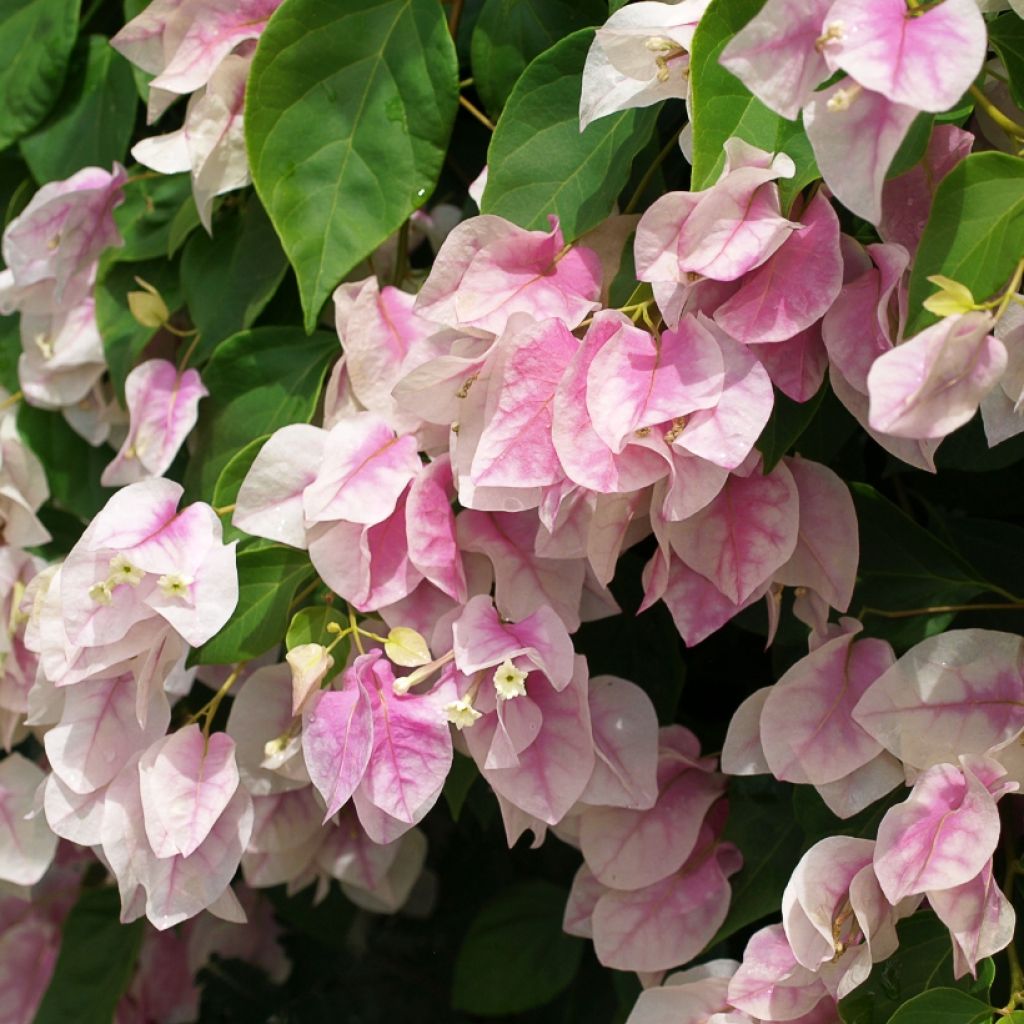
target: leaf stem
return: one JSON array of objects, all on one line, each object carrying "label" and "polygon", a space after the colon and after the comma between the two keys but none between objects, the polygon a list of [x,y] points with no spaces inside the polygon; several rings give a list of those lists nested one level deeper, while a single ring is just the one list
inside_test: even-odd
[{"label": "leaf stem", "polygon": [[317,589],[321,582],[320,578],[316,577],[311,583],[292,599],[289,607],[289,611],[297,607]]},{"label": "leaf stem", "polygon": [[459,94],[459,103],[464,108],[477,120],[489,130],[493,132],[495,129],[495,125],[485,114],[463,95]]},{"label": "leaf stem", "polygon": [[457,38],[459,26],[464,6],[464,0],[452,0],[450,9],[448,27],[453,40]]},{"label": "leaf stem", "polygon": [[969,92],[976,102],[996,124],[1009,135],[1020,140],[1024,140],[1024,126],[1011,119],[998,108],[977,86],[972,84],[969,88]]},{"label": "leaf stem", "polygon": [[1016,601],[1014,602],[991,602],[968,604],[960,604],[938,605],[911,609],[893,610],[865,607],[861,609],[860,618],[870,615],[894,619],[908,618],[925,615],[977,610],[1024,610],[1024,602]]},{"label": "leaf stem", "polygon": [[623,211],[624,214],[630,214],[634,212],[648,186],[649,186],[657,170],[677,146],[681,134],[685,126],[685,122],[671,137],[649,166],[635,190]]},{"label": "leaf stem", "polygon": [[232,514],[236,507],[235,502],[227,505],[216,507],[214,507],[215,514],[219,516],[228,515]]},{"label": "leaf stem", "polygon": [[360,655],[365,655],[366,651],[361,638],[355,613],[350,604],[346,604],[349,627],[357,649]]},{"label": "leaf stem", "polygon": [[994,315],[997,322],[1003,316],[1017,292],[1024,276],[1024,257],[1018,263],[1016,267],[1012,278],[1003,297],[998,306]]},{"label": "leaf stem", "polygon": [[18,404],[23,399],[23,394],[21,390],[18,390],[2,401],[0,401],[0,412],[4,411]]},{"label": "leaf stem", "polygon": [[185,370],[191,357],[194,353],[201,339],[201,334],[196,330],[193,337],[178,364],[177,370],[179,375]]}]

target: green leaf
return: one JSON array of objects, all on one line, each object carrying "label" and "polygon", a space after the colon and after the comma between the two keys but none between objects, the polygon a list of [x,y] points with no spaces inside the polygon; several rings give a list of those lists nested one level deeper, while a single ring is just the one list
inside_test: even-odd
[{"label": "green leaf", "polygon": [[111,47],[105,36],[93,35],[81,41],[73,55],[63,90],[54,110],[41,126],[20,141],[20,150],[39,183],[68,177],[84,166],[110,168],[114,161],[123,161],[132,135],[138,100],[129,63]]},{"label": "green leaf", "polygon": [[894,619],[863,612],[864,607],[892,611],[962,603],[992,588],[959,553],[912,519],[867,484],[851,483],[860,530],[860,558],[858,580],[853,607],[875,634],[879,633],[898,646],[908,646],[948,626],[951,616],[946,613]]},{"label": "green leaf", "polygon": [[579,966],[583,951],[583,940],[563,934],[561,924],[567,893],[549,882],[531,881],[512,886],[485,906],[472,922],[457,954],[453,985],[453,1008],[481,1016],[505,1016],[524,1012],[549,1002],[570,984]]},{"label": "green leaf", "polygon": [[1024,19],[1014,13],[1008,13],[988,23],[989,43],[996,50],[1005,65],[1010,84],[1010,89],[1014,99],[1018,106],[1024,105]]},{"label": "green leaf", "polygon": [[970,154],[946,176],[937,189],[930,216],[915,259],[910,279],[909,316],[906,334],[910,338],[938,318],[923,308],[922,303],[935,289],[927,278],[939,273],[968,287],[979,302],[985,300],[1004,288],[1023,254],[1021,240],[1024,235],[1024,160],[997,151]]},{"label": "green leaf", "polygon": [[144,177],[146,168],[132,167],[131,176],[139,175],[136,180],[125,186],[125,201],[114,210],[114,218],[124,239],[124,245],[107,253],[107,260],[123,262],[147,260],[166,256],[170,250],[171,232],[183,208],[191,203],[194,208],[190,177],[187,173]]},{"label": "green leaf", "polygon": [[60,92],[78,28],[80,0],[5,0],[0,7],[0,111],[0,150],[5,148],[37,126],[49,111]]},{"label": "green leaf", "polygon": [[185,300],[194,326],[200,331],[201,341],[193,358],[199,363],[220,341],[252,325],[275,292],[287,269],[287,261],[271,224],[257,197],[252,194],[241,210],[217,219],[212,238],[204,232],[195,232],[184,247],[181,263],[181,276]]},{"label": "green leaf", "polygon": [[61,946],[52,978],[34,1019],[35,1024],[65,1024],[71,1020],[79,1024],[111,1024],[117,1006],[133,975],[145,928],[143,919],[124,925],[119,922],[120,900],[116,887],[84,890],[62,925]]},{"label": "green leaf", "polygon": [[18,361],[22,350],[21,345],[19,316],[10,315],[0,317],[0,385],[10,394],[16,393],[20,386],[17,368]]},{"label": "green leaf", "polygon": [[323,303],[343,276],[390,236],[432,192],[442,166],[458,102],[458,66],[441,4],[430,0],[284,0],[261,37],[248,82],[245,125],[248,153],[254,182],[297,275],[308,332],[313,330]]},{"label": "green leaf", "polygon": [[806,402],[798,403],[776,390],[774,407],[770,418],[756,445],[762,454],[764,474],[770,473],[786,453],[795,445],[814,418],[822,402],[828,386],[824,383],[819,391]]},{"label": "green leaf", "polygon": [[[200,226],[200,219],[193,195],[191,193],[171,220],[168,230],[167,249],[166,255],[168,259],[172,258],[196,228]],[[217,208],[216,200],[213,208]]]},{"label": "green leaf", "polygon": [[787,121],[768,109],[748,91],[739,80],[718,63],[718,58],[728,41],[758,13],[765,0],[712,0],[695,32],[691,53],[693,140],[692,189],[699,190],[707,188],[716,181],[724,165],[724,142],[734,135],[769,152],[787,152],[796,164],[796,178],[779,181],[780,193],[789,199],[819,175],[809,143],[800,121]]},{"label": "green leaf", "polygon": [[158,290],[172,313],[181,305],[180,281],[176,265],[161,259],[138,263],[114,263],[103,273],[95,288],[97,323],[103,343],[112,383],[120,401],[124,401],[124,382],[127,375],[138,362],[143,351],[158,329],[144,326],[137,321],[128,307],[127,292],[141,290],[135,276],[146,281]]},{"label": "green leaf", "polygon": [[603,118],[579,132],[579,105],[582,69],[593,35],[592,29],[583,29],[563,40],[534,60],[515,86],[493,134],[488,154],[489,177],[482,201],[482,213],[502,216],[528,228],[548,228],[548,214],[558,214],[566,241],[572,241],[607,218],[629,176],[633,159],[650,138],[657,116],[657,107],[626,111]]},{"label": "green leaf", "polygon": [[[921,911],[897,924],[899,947],[893,956],[874,966],[866,982],[840,1001],[839,1010],[844,1024],[887,1024],[902,1004],[913,1005],[914,1000],[929,992],[954,993],[957,999],[961,996],[987,998],[993,975],[992,962],[986,959],[979,964],[978,980],[966,977],[957,982],[953,976],[952,944],[948,930],[931,911]],[[969,1014],[954,1019],[960,1024],[972,1019]],[[926,1023],[934,1024],[940,1017]],[[919,1017],[918,1024],[926,1024]],[[905,1024],[914,1018],[906,1018]]]},{"label": "green leaf", "polygon": [[[298,611],[292,618],[285,635],[285,646],[287,650],[307,643],[316,643],[328,646],[335,640],[335,636],[328,632],[327,626],[332,623],[343,628],[347,626],[347,617],[331,605],[317,605]],[[334,667],[324,676],[327,682],[335,678],[342,670],[346,664],[349,644],[349,639],[345,638],[331,651],[335,661]]]},{"label": "green leaf", "polygon": [[101,486],[99,481],[103,470],[115,455],[108,446],[92,447],[73,430],[59,412],[39,409],[22,402],[19,406],[17,416],[18,429],[25,441],[38,457],[45,468],[52,504],[87,522],[104,505],[113,492]]},{"label": "green leaf", "polygon": [[525,69],[533,59],[578,29],[603,24],[610,12],[602,0],[486,0],[473,32],[471,46],[471,63],[475,87],[488,111],[495,115],[499,114]]},{"label": "green leaf", "polygon": [[467,797],[471,788],[480,775],[475,763],[472,758],[456,752],[453,760],[452,767],[447,776],[442,791],[449,808],[453,821],[458,822]]},{"label": "green leaf", "polygon": [[[215,508],[222,508],[235,505],[240,487],[259,452],[271,435],[265,434],[257,438],[235,453],[224,467],[216,481],[210,503]],[[232,525],[228,514],[223,521],[224,538],[228,541],[245,537],[245,533]]]},{"label": "green leaf", "polygon": [[186,476],[186,486],[194,496],[210,495],[221,472],[234,455],[260,435],[266,435],[289,423],[310,421],[316,410],[323,381],[330,364],[340,351],[336,335],[322,331],[308,336],[298,327],[263,327],[239,333],[219,344],[202,375],[210,394],[201,404],[199,420],[194,434],[197,456],[192,458]]},{"label": "green leaf", "polygon": [[956,989],[940,988],[921,994],[899,1008],[889,1019],[889,1024],[990,1024],[996,1010],[986,1003]]},{"label": "green leaf", "polygon": [[193,664],[225,664],[256,657],[282,641],[288,625],[290,605],[300,584],[312,575],[313,571],[305,552],[278,545],[239,552],[237,559],[239,586],[239,601],[235,613],[223,629],[197,651],[191,659]]},{"label": "green leaf", "polygon": [[708,947],[713,946],[742,928],[779,910],[782,893],[804,849],[804,833],[792,813],[792,786],[767,777],[734,777],[729,779],[729,815],[723,837],[737,846],[743,855],[743,868],[729,880],[732,892],[728,915]]},{"label": "green leaf", "polygon": [[886,174],[887,179],[896,177],[917,165],[926,153],[931,134],[932,128],[935,118],[933,114],[921,113],[913,121]]}]

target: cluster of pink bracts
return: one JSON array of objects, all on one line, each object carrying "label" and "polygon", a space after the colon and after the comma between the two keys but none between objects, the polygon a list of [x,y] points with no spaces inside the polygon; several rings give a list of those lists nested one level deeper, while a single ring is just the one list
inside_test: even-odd
[{"label": "cluster of pink bracts", "polygon": [[[728,46],[722,62],[784,117],[802,112],[827,184],[783,214],[777,182],[795,173],[791,159],[730,139],[720,180],[704,191],[672,193],[577,244],[484,215],[451,229],[417,295],[368,280],[340,285],[334,307],[343,352],[326,388],[323,425],[287,425],[265,443],[240,489],[232,522],[247,533],[306,550],[321,579],[377,628],[407,639],[400,655],[371,639],[331,684],[330,636],[240,674],[225,732],[208,732],[214,709],[182,722],[172,705],[193,686],[184,658],[228,622],[239,600],[234,548],[208,504],[178,508],[182,488],[162,477],[194,423],[205,390],[197,372],[150,359],[127,378],[128,434],[103,483],[123,485],[59,565],[22,551],[48,538],[34,514],[48,494],[42,467],[20,442],[10,413],[0,423],[2,646],[0,738],[9,752],[30,730],[46,748],[43,767],[13,752],[0,763],[0,880],[22,891],[0,901],[0,988],[18,987],[18,1020],[29,1019],[52,970],[60,922],[90,849],[118,881],[125,921],[145,915],[160,930],[196,918],[183,932],[151,934],[119,1021],[190,1010],[188,977],[214,949],[252,957],[278,975],[287,969],[270,929],[236,924],[268,913],[248,888],[340,884],[360,906],[390,912],[404,905],[422,872],[427,842],[416,826],[437,802],[456,750],[472,758],[497,797],[511,844],[529,830],[540,844],[549,828],[583,854],[566,912],[565,930],[591,938],[604,965],[639,972],[648,985],[630,1022],[836,1022],[835,1003],[896,949],[895,923],[926,901],[950,929],[958,975],[1011,940],[1014,913],[992,878],[1000,798],[1024,782],[1022,639],[1006,634],[953,630],[896,657],[886,642],[862,638],[848,611],[858,563],[857,521],[848,488],[826,467],[794,456],[764,473],[755,444],[772,413],[775,387],[800,403],[829,379],[838,397],[889,452],[927,469],[941,440],[981,409],[993,444],[1023,430],[1022,320],[965,311],[905,340],[908,273],[936,184],[973,146],[971,134],[940,125],[920,166],[886,183],[886,168],[917,111],[947,109],[973,80],[986,54],[984,26],[973,0],[949,0],[908,22],[903,0],[774,1]],[[810,627],[810,654],[737,710],[719,766],[681,725],[660,728],[642,683],[590,675],[570,636],[583,622],[619,613],[608,587],[622,551],[653,535],[643,606],[665,601],[686,644],[696,644],[762,598],[775,628],[784,587],[795,588],[794,612]],[[119,241],[111,216],[126,177],[92,168],[43,189],[5,232],[0,304],[22,314],[24,400],[77,415],[105,369],[90,298],[100,250]],[[165,171],[189,166],[206,223],[214,194],[247,181],[240,130],[242,90],[253,43],[277,3],[155,2],[114,41],[154,78],[151,115],[174,94],[193,93],[183,132],[139,145],[136,156]],[[876,840],[829,837],[807,852],[785,890],[782,921],[752,937],[742,965],[720,960],[661,978],[701,954],[724,920],[740,854],[720,837],[727,815],[725,771],[814,786],[834,813],[847,818],[904,783],[913,789],[884,816]],[[627,5],[598,32],[585,77],[582,119],[686,93],[686,50],[706,2]],[[651,289],[622,309],[604,308],[626,238],[635,230],[636,273]],[[878,227],[883,243],[865,247],[843,233],[828,190]],[[189,148],[191,120],[223,118],[219,159]],[[813,89],[838,70],[848,76],[822,93]],[[40,911],[19,897],[47,892]]]}]

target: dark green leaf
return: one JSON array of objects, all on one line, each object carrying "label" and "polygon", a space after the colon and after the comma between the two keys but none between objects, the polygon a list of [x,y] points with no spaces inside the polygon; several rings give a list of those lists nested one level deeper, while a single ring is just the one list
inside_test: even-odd
[{"label": "dark green leaf", "polygon": [[298,277],[307,330],[313,330],[323,304],[342,277],[392,234],[431,194],[442,166],[457,105],[458,67],[442,6],[434,0],[284,0],[260,40],[248,82],[245,128],[253,180]]},{"label": "dark green leaf", "polygon": [[218,345],[202,376],[211,395],[200,405],[200,416],[195,432],[196,451],[202,455],[191,459],[185,485],[197,496],[211,495],[220,473],[235,454],[257,437],[294,422],[309,422],[315,412],[326,371],[339,350],[337,336],[323,331],[308,336],[298,327],[263,327],[239,333]]},{"label": "dark green leaf", "polygon": [[1006,68],[1012,94],[1018,106],[1024,105],[1024,20],[1012,11],[988,23],[989,42],[1001,58]]},{"label": "dark green leaf", "polygon": [[497,116],[526,67],[536,57],[576,30],[604,23],[610,12],[602,0],[486,0],[473,32],[471,50],[471,61],[475,86],[487,110]]},{"label": "dark green leaf", "polygon": [[[238,491],[253,462],[270,435],[266,434],[257,438],[235,453],[222,470],[215,483],[211,503],[214,508],[222,508],[235,505]],[[229,515],[223,520],[225,540],[239,539],[245,536],[244,532],[232,526]]]},{"label": "dark green leaf", "polygon": [[103,487],[98,483],[103,470],[115,455],[108,446],[93,447],[72,430],[60,412],[39,409],[22,402],[18,408],[17,421],[19,432],[45,467],[52,503],[87,522],[106,502],[113,492]]},{"label": "dark green leaf", "polygon": [[962,603],[992,588],[957,552],[912,519],[867,484],[851,483],[860,529],[860,554],[859,577],[853,606],[875,633],[879,633],[898,646],[908,646],[944,628],[951,621],[948,613],[893,619],[864,612],[864,608],[894,611]]},{"label": "dark green leaf", "polygon": [[72,58],[64,88],[54,110],[41,126],[21,140],[20,150],[39,183],[68,177],[81,168],[90,165],[109,169],[114,161],[123,161],[132,135],[138,101],[129,63],[111,48],[105,36],[93,35],[80,42]]},{"label": "dark green leaf", "polygon": [[15,315],[0,316],[0,385],[11,394],[15,393],[20,387],[17,366],[21,351],[20,328],[20,317]]},{"label": "dark green leaf", "polygon": [[4,0],[0,10],[0,150],[4,148],[37,126],[49,111],[60,92],[77,32],[80,0]]},{"label": "dark green leaf", "polygon": [[792,787],[768,777],[734,777],[729,779],[729,816],[723,837],[740,848],[744,862],[742,870],[730,879],[732,895],[728,914],[717,934],[707,945],[712,946],[744,927],[779,910],[782,892],[804,849],[804,833],[792,814]]},{"label": "dark green leaf", "polygon": [[170,311],[175,311],[181,304],[180,283],[176,265],[163,260],[153,260],[142,263],[117,263],[110,266],[103,274],[95,289],[97,323],[102,339],[111,379],[120,400],[123,401],[125,377],[138,362],[143,351],[158,330],[141,325],[131,313],[127,299],[128,292],[141,290],[136,277],[143,279],[159,291]]},{"label": "dark green leaf", "polygon": [[999,152],[972,153],[953,169],[939,185],[911,273],[907,337],[912,336],[938,318],[922,308],[922,302],[936,290],[927,277],[940,274],[967,286],[978,301],[986,300],[1004,288],[1022,254],[1021,239],[1024,235],[1024,160]]},{"label": "dark green leaf", "polygon": [[798,403],[776,390],[775,403],[771,417],[757,443],[757,447],[762,453],[764,473],[770,473],[786,453],[796,444],[815,416],[827,390],[827,384],[823,384],[817,393],[806,402]]},{"label": "dark green leaf", "polygon": [[934,115],[926,113],[920,113],[913,121],[887,172],[887,178],[896,177],[914,167],[926,153],[934,121]]},{"label": "dark green leaf", "polygon": [[602,118],[579,132],[579,104],[582,69],[594,32],[585,28],[564,39],[533,61],[515,86],[495,130],[488,153],[489,176],[482,202],[482,212],[502,216],[528,228],[548,228],[548,214],[558,214],[566,241],[571,241],[603,221],[611,212],[628,178],[633,159],[651,136],[657,115],[656,107],[625,111]]},{"label": "dark green leaf", "polygon": [[[194,197],[190,194],[170,222],[168,233],[168,246],[166,255],[170,259],[185,243],[193,231],[200,226],[200,220]],[[216,199],[213,208],[218,208]]]},{"label": "dark green leaf", "polygon": [[786,121],[755,99],[739,80],[718,63],[718,58],[728,41],[758,13],[765,0],[712,0],[695,33],[691,55],[693,154],[692,189],[708,188],[718,177],[724,165],[723,143],[731,137],[738,137],[769,152],[787,152],[796,164],[796,178],[778,182],[783,196],[790,197],[819,176],[809,142],[799,121]]},{"label": "dark green leaf", "polygon": [[475,763],[471,758],[456,752],[451,769],[446,778],[443,789],[443,794],[448,805],[453,821],[458,822],[467,797],[472,786],[480,775]]},{"label": "dark green leaf", "polygon": [[564,890],[547,882],[533,881],[512,886],[486,905],[473,921],[463,941],[456,959],[452,998],[455,1009],[483,1016],[502,1016],[521,1013],[549,1002],[570,984],[579,966],[583,951],[583,940],[563,934],[561,925],[567,894]]},{"label": "dark green leaf", "polygon": [[[344,628],[347,624],[346,616],[331,605],[316,605],[298,611],[292,618],[285,635],[285,644],[287,651],[304,644],[315,643],[328,646],[336,639],[336,634],[328,633],[327,625],[332,624]],[[340,674],[346,663],[350,639],[345,638],[331,651],[335,663],[325,676],[325,681],[330,681]]]},{"label": "dark green leaf", "polygon": [[[840,1002],[840,1013],[845,1024],[887,1024],[902,1005],[920,998],[927,992],[953,993],[955,998],[987,998],[993,975],[991,961],[982,961],[979,965],[979,976],[977,982],[968,976],[958,982],[953,977],[952,945],[948,929],[929,911],[921,911],[898,923],[899,948],[893,956],[875,965],[867,981]],[[913,1021],[917,1024],[934,1024],[944,1018],[939,1017],[928,1019],[906,1017],[903,1024]],[[949,1020],[962,1024],[972,1019],[970,1013]]]},{"label": "dark green leaf", "polygon": [[283,641],[289,620],[289,607],[300,584],[314,574],[306,553],[279,545],[240,552],[237,557],[239,584],[239,599],[236,611],[224,628],[194,654],[193,664],[225,664],[256,657]]},{"label": "dark green leaf", "polygon": [[187,173],[146,177],[146,168],[131,168],[131,176],[136,176],[136,180],[125,186],[125,202],[114,210],[114,218],[124,239],[124,246],[109,251],[107,258],[112,261],[138,261],[166,257],[169,251],[172,228],[183,207],[193,203],[190,177]]},{"label": "dark green leaf", "polygon": [[194,326],[200,330],[201,341],[193,358],[199,363],[222,340],[250,326],[263,309],[280,283],[287,268],[287,262],[270,222],[257,197],[252,194],[242,209],[216,219],[213,238],[201,231],[193,234],[184,248],[181,263],[181,276],[185,300]]},{"label": "dark green leaf", "polygon": [[50,984],[34,1019],[35,1024],[111,1024],[118,1003],[133,975],[146,924],[141,919],[125,926],[119,922],[120,900],[116,887],[85,890],[62,925],[62,937],[59,955]]},{"label": "dark green leaf", "polygon": [[334,607],[327,605],[319,605],[300,610],[293,617],[288,627],[285,640],[286,647],[289,651],[294,647],[310,643],[317,643],[328,646],[335,637],[326,629],[330,623],[343,628],[347,625],[347,617]]}]

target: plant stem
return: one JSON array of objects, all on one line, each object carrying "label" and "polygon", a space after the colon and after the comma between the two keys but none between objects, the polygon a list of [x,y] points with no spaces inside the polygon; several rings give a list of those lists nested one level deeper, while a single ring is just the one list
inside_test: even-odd
[{"label": "plant stem", "polygon": [[347,605],[347,612],[350,630],[357,649],[360,655],[364,655],[366,652],[360,634],[354,610],[352,609],[351,605]]},{"label": "plant stem", "polygon": [[219,516],[228,515],[234,512],[236,506],[235,502],[227,505],[216,507],[214,509],[215,514]]},{"label": "plant stem", "polygon": [[21,390],[15,392],[1,402],[0,403],[0,412],[12,407],[22,400],[23,394]]},{"label": "plant stem", "polygon": [[448,24],[450,33],[453,39],[457,38],[458,31],[464,5],[464,0],[452,0],[451,5]]},{"label": "plant stem", "polygon": [[975,101],[997,125],[1009,135],[1015,138],[1024,140],[1024,127],[1011,119],[995,106],[976,85],[971,85],[969,91]]},{"label": "plant stem", "polygon": [[649,166],[623,211],[624,214],[630,214],[634,212],[642,197],[658,169],[665,160],[678,145],[678,140],[685,125],[684,123],[671,137]]},{"label": "plant stem", "polygon": [[1024,602],[991,602],[985,603],[940,605],[911,609],[891,610],[866,607],[861,609],[860,618],[870,615],[894,619],[907,618],[924,615],[976,610],[1024,610]]},{"label": "plant stem", "polygon": [[494,131],[495,125],[483,112],[467,99],[464,95],[459,94],[459,103],[478,121],[491,131]]},{"label": "plant stem", "polygon": [[186,349],[177,367],[179,375],[184,371],[187,366],[189,361],[201,339],[200,333],[196,330],[192,340]]},{"label": "plant stem", "polygon": [[1016,266],[1014,273],[1009,285],[998,306],[994,315],[997,321],[1003,316],[1021,285],[1022,277],[1024,277],[1024,259],[1021,259]]}]

